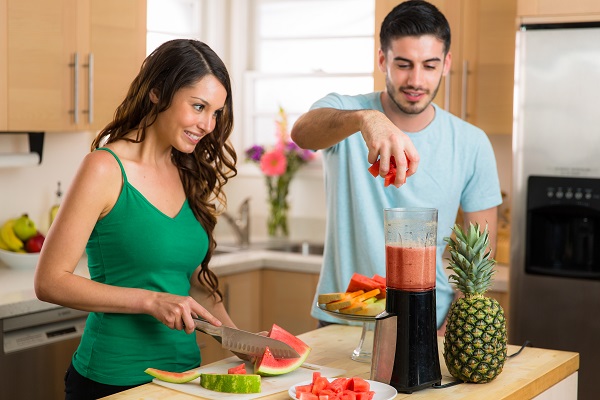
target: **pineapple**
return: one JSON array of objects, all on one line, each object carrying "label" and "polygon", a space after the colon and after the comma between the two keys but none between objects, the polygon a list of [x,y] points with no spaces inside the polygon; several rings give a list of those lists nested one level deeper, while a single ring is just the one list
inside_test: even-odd
[{"label": "pineapple", "polygon": [[448,279],[465,295],[452,304],[449,311],[446,331],[444,339],[444,350],[443,355],[448,369],[452,376],[465,382],[484,383],[491,381],[501,373],[507,356],[507,334],[504,312],[497,300],[483,295],[489,289],[494,271],[495,260],[490,257],[488,228],[481,232],[478,224],[470,224],[468,231],[464,232],[459,225],[454,225],[455,240],[449,237],[443,238],[449,245],[451,257],[449,267],[454,273]]}]

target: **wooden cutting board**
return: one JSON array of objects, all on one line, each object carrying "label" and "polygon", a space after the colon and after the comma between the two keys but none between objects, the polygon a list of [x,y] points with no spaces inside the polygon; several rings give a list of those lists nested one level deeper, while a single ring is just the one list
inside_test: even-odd
[{"label": "wooden cutting board", "polygon": [[[261,378],[261,393],[249,394],[233,394],[216,392],[204,388],[199,385],[200,378],[184,384],[174,384],[154,379],[153,383],[178,391],[207,399],[212,399],[216,400],[227,399],[245,400],[254,399],[280,392],[289,390],[290,387],[304,381],[311,380],[314,371],[320,372],[322,376],[330,378],[342,375],[346,372],[345,370],[304,363],[304,365],[312,369],[301,367],[290,373],[279,376]],[[234,356],[217,363],[201,367],[197,370],[203,373],[215,373],[226,374],[228,369],[241,364],[241,360]],[[250,363],[246,361],[246,371],[252,371],[254,366]]]}]

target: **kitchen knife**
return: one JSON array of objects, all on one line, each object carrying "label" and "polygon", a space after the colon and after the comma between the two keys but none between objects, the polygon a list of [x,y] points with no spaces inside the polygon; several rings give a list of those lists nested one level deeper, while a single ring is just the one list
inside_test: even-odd
[{"label": "kitchen knife", "polygon": [[262,356],[267,346],[268,346],[274,358],[299,358],[298,352],[293,348],[287,344],[281,341],[249,332],[225,326],[215,326],[203,319],[199,318],[194,318],[195,328],[214,337],[221,342],[222,347],[231,351],[256,357]]}]

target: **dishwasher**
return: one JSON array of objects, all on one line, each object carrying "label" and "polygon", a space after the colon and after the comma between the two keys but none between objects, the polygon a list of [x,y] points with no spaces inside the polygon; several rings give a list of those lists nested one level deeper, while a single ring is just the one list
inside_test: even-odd
[{"label": "dishwasher", "polygon": [[21,400],[42,400],[64,399],[64,375],[70,363],[71,358],[79,343],[85,324],[88,312],[62,307],[8,317],[0,319],[0,338],[3,346],[0,355],[0,399]]}]

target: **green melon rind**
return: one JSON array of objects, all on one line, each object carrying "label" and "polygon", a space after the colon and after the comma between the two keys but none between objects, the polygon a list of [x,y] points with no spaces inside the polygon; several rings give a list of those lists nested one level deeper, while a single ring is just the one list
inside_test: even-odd
[{"label": "green melon rind", "polygon": [[147,368],[144,372],[162,381],[173,383],[186,383],[191,381],[197,378],[201,375],[200,372],[194,371],[189,371],[181,373],[166,371],[161,370],[153,368]]},{"label": "green melon rind", "polygon": [[261,392],[261,376],[254,374],[208,374],[202,373],[200,376],[200,386],[213,391],[228,393],[244,394]]}]

